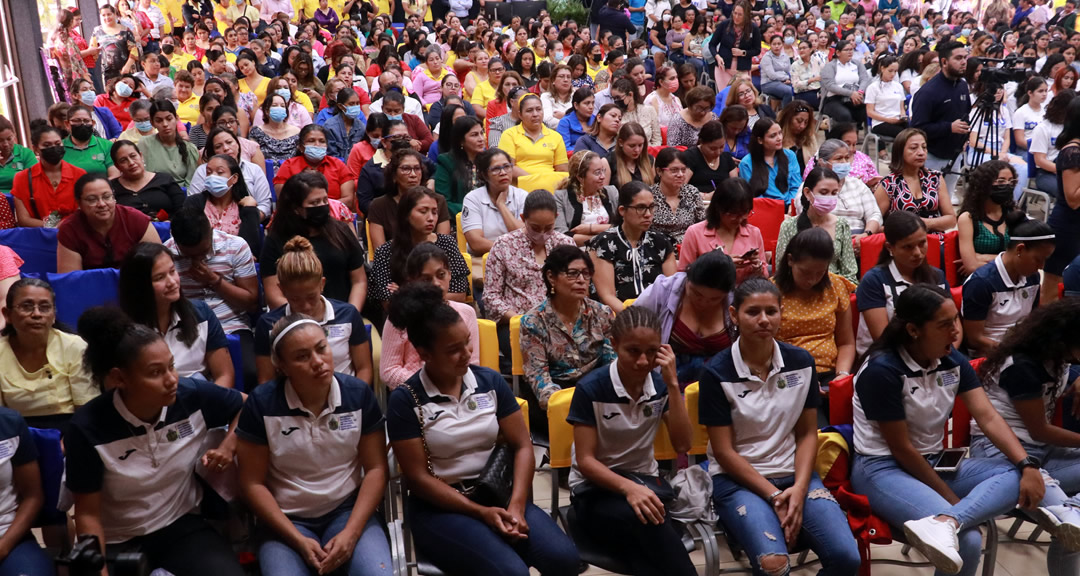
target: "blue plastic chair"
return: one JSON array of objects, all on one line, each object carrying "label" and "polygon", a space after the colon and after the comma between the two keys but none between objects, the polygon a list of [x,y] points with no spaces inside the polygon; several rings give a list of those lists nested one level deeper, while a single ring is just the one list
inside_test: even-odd
[{"label": "blue plastic chair", "polygon": [[241,392],[245,391],[243,376],[244,371],[243,364],[241,342],[240,338],[236,335],[232,334],[227,334],[228,350],[231,357],[235,374],[234,379],[234,388]]},{"label": "blue plastic chair", "polygon": [[72,272],[61,274],[53,273],[47,274],[45,278],[52,286],[56,294],[56,314],[57,320],[71,327],[77,326],[78,319],[84,311],[92,307],[116,302],[117,298],[119,271],[111,268]]},{"label": "blue plastic chair", "polygon": [[153,222],[153,225],[160,238],[161,242],[164,243],[171,238],[171,227],[170,222],[166,221],[167,222]]},{"label": "blue plastic chair", "polygon": [[34,523],[34,527],[48,526],[61,524],[66,526],[67,517],[65,513],[57,509],[65,464],[60,431],[53,429],[41,429],[30,427],[29,430],[36,446],[44,496],[44,503]]},{"label": "blue plastic chair", "polygon": [[273,202],[277,203],[277,197],[274,185],[275,167],[273,160],[267,159],[265,162],[265,171],[269,186],[272,199]]},{"label": "blue plastic chair", "polygon": [[57,230],[46,228],[13,228],[0,231],[0,244],[9,247],[23,259],[24,265],[19,269],[24,273],[35,273],[40,274],[53,273],[57,272]]}]

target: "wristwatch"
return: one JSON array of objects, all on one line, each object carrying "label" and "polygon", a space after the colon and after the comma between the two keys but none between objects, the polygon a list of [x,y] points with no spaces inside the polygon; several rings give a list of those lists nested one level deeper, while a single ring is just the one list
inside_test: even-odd
[{"label": "wristwatch", "polygon": [[1024,468],[1031,467],[1037,469],[1041,468],[1041,462],[1036,458],[1032,456],[1028,456],[1016,463],[1014,465],[1018,471],[1023,472]]}]

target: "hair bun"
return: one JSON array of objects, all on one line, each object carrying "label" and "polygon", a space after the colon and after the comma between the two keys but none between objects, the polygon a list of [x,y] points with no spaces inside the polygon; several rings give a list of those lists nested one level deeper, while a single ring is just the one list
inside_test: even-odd
[{"label": "hair bun", "polygon": [[313,251],[313,247],[311,243],[308,239],[301,236],[295,236],[287,241],[282,248],[283,254],[295,252],[302,252]]}]

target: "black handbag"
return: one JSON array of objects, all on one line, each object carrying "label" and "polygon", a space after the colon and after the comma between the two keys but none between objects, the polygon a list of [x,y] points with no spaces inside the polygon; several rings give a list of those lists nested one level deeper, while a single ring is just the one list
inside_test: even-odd
[{"label": "black handbag", "polygon": [[[509,444],[496,442],[479,476],[474,480],[453,485],[452,486],[472,501],[482,506],[505,508],[509,505],[513,487],[515,451]],[[442,480],[434,471],[431,462],[431,455],[424,430],[424,421],[418,397],[412,386],[405,384],[416,404],[421,438],[427,461],[428,472],[435,478]]]}]

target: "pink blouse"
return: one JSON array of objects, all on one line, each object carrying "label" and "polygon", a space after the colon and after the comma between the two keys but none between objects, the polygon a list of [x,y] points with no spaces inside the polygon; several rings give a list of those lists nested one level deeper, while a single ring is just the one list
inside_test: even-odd
[{"label": "pink blouse", "polygon": [[[384,384],[392,389],[402,384],[423,367],[423,362],[410,342],[406,331],[397,329],[388,320],[385,324],[382,335],[382,348],[380,364],[380,376]],[[454,301],[446,302],[457,311],[470,330],[472,346],[471,364],[478,364],[480,359],[478,325],[474,309],[466,304]]]},{"label": "pink blouse", "polygon": [[[678,271],[685,271],[691,263],[703,254],[713,250],[725,251],[723,246],[716,236],[715,230],[708,228],[706,220],[690,226],[685,233],[680,250],[678,264]],[[750,277],[758,275],[768,276],[767,270],[764,263],[766,258],[766,250],[760,230],[755,226],[748,224],[740,229],[734,240],[730,256],[735,257],[743,254],[752,249],[758,249],[758,257],[762,262],[760,269],[746,267],[736,268],[736,284],[740,283]]]}]

